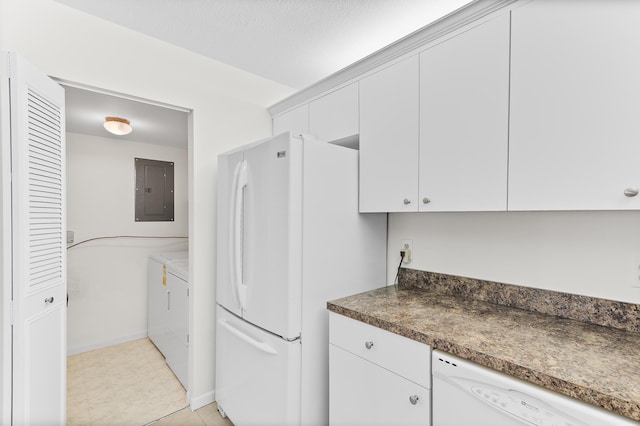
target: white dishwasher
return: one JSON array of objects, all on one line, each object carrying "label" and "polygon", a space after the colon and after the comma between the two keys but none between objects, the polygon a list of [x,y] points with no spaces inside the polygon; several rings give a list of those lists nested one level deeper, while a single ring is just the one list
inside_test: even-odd
[{"label": "white dishwasher", "polygon": [[432,414],[433,426],[507,426],[530,425],[585,426],[609,426],[638,425],[638,423],[596,407],[545,389],[440,351],[434,350],[432,354]]}]

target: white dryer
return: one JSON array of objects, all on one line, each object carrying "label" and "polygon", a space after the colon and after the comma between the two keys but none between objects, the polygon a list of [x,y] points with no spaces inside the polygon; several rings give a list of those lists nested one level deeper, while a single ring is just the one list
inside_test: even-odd
[{"label": "white dryer", "polygon": [[188,389],[187,376],[188,368],[189,322],[189,292],[188,251],[157,254],[150,257],[148,263],[148,335],[151,340],[165,357],[167,363],[184,387]]}]

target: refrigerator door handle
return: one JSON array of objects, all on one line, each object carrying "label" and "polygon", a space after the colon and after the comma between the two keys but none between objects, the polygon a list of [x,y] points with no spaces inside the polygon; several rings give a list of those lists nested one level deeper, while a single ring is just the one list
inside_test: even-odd
[{"label": "refrigerator door handle", "polygon": [[262,352],[274,355],[279,354],[276,350],[266,343],[257,340],[234,327],[225,320],[220,318],[219,323],[220,325],[240,339],[245,342]]},{"label": "refrigerator door handle", "polygon": [[243,281],[243,243],[244,237],[243,233],[244,201],[243,191],[246,186],[248,178],[247,173],[247,164],[245,159],[238,165],[237,172],[237,182],[235,187],[233,221],[232,234],[233,232],[233,268],[234,282],[238,298],[242,311],[246,311],[246,286]]},{"label": "refrigerator door handle", "polygon": [[231,185],[230,200],[229,231],[228,245],[229,255],[228,259],[229,263],[229,268],[230,284],[237,302],[240,304],[238,296],[235,272],[236,274],[235,259],[235,252],[236,238],[235,238],[236,204],[237,191],[239,172],[242,162],[238,162],[234,168],[232,184]]}]

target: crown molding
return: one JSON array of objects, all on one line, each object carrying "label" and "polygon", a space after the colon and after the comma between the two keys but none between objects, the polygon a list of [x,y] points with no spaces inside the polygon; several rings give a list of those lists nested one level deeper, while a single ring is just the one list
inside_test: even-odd
[{"label": "crown molding", "polygon": [[350,65],[306,88],[299,91],[269,107],[268,110],[273,117],[292,108],[330,91],[339,86],[352,81],[372,70],[414,51],[427,44],[443,36],[512,4],[519,0],[477,0],[447,15]]}]

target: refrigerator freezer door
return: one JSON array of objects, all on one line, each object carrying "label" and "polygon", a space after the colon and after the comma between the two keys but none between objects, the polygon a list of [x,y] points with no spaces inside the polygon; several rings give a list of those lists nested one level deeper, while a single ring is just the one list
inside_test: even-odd
[{"label": "refrigerator freezer door", "polygon": [[300,341],[288,342],[254,326],[231,314],[218,305],[216,337],[217,356],[216,363],[216,399],[219,407],[235,425],[300,425]]},{"label": "refrigerator freezer door", "polygon": [[261,328],[288,339],[296,339],[301,333],[301,281],[302,237],[301,233],[302,207],[302,142],[292,138],[287,133],[274,137],[266,142],[250,146],[243,152],[246,165],[246,184],[244,194],[242,235],[243,241],[241,289],[246,290],[246,303],[242,318]]}]

